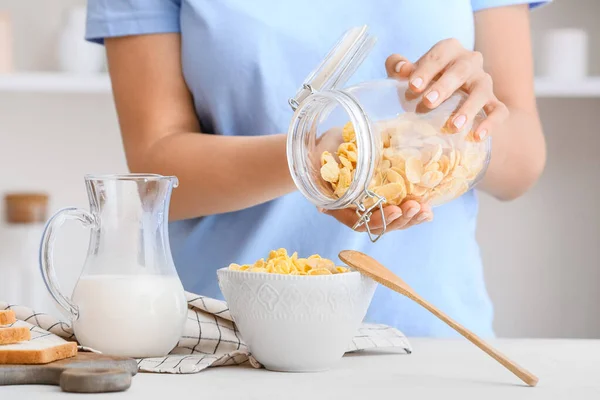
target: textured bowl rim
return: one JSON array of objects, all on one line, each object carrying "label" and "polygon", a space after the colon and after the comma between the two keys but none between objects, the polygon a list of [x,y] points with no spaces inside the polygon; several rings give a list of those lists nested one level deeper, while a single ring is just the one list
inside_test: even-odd
[{"label": "textured bowl rim", "polygon": [[251,279],[266,278],[274,280],[329,280],[344,279],[362,274],[351,267],[347,267],[351,271],[343,273],[326,275],[298,275],[280,274],[264,272],[250,272],[234,270],[231,270],[227,267],[217,269],[217,275],[226,274],[236,275],[246,277]]}]

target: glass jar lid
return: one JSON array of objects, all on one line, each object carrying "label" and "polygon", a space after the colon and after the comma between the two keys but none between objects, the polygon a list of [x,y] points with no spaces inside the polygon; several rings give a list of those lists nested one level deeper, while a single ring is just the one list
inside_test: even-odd
[{"label": "glass jar lid", "polygon": [[294,111],[307,97],[316,92],[339,88],[343,86],[354,73],[364,60],[374,46],[376,41],[374,36],[369,35],[367,25],[354,27],[346,31],[315,70],[311,72],[297,92],[295,96],[288,101]]}]

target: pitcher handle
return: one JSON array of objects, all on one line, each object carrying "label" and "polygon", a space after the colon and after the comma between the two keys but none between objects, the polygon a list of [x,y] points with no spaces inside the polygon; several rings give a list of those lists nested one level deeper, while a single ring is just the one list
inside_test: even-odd
[{"label": "pitcher handle", "polygon": [[67,297],[62,294],[57,280],[53,263],[53,257],[54,243],[58,229],[68,220],[78,220],[86,227],[95,228],[98,226],[97,219],[89,212],[85,210],[77,208],[64,208],[53,215],[47,223],[43,233],[40,251],[40,266],[43,279],[48,290],[56,302],[71,315],[72,320],[76,320],[79,315],[78,307]]}]

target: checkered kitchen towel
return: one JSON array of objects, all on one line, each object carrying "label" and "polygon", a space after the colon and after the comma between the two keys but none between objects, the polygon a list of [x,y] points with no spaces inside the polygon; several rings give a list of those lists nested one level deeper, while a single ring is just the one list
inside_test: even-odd
[{"label": "checkered kitchen towel", "polygon": [[[195,373],[211,367],[248,364],[255,368],[263,367],[251,355],[233,321],[226,303],[222,301],[186,292],[188,304],[188,315],[183,335],[175,348],[165,357],[138,359],[139,370],[145,372],[172,373]],[[371,324],[363,324],[349,346],[347,353],[374,348],[393,347],[402,349],[406,354],[411,354],[411,347],[405,336],[398,330],[385,325]],[[67,340],[77,340],[68,322],[61,321],[50,315],[36,312],[29,308],[0,302],[0,309],[13,309],[21,323],[30,326],[34,336],[53,334]]]}]

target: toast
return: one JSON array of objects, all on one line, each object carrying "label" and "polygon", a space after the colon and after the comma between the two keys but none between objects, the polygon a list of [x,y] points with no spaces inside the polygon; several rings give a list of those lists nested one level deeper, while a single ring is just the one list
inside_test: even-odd
[{"label": "toast", "polygon": [[26,329],[31,335],[31,339],[27,341],[11,344],[0,345],[0,364],[43,364],[62,359],[73,357],[77,355],[78,346],[76,342],[67,341],[40,328],[23,321],[17,321],[12,327],[22,328]]},{"label": "toast", "polygon": [[6,310],[0,310],[0,326],[5,325],[7,325],[15,323],[16,319],[16,318],[15,314],[13,310],[8,309]]},{"label": "toast", "polygon": [[8,326],[6,327],[0,327],[0,345],[4,345],[13,344],[25,341],[29,341],[31,338],[31,336],[29,328],[24,326]]},{"label": "toast", "polygon": [[54,361],[76,356],[77,354],[77,342],[68,342],[61,339],[62,343],[55,341],[55,337],[49,336],[41,339],[14,344],[0,346],[0,364],[46,364]]}]

